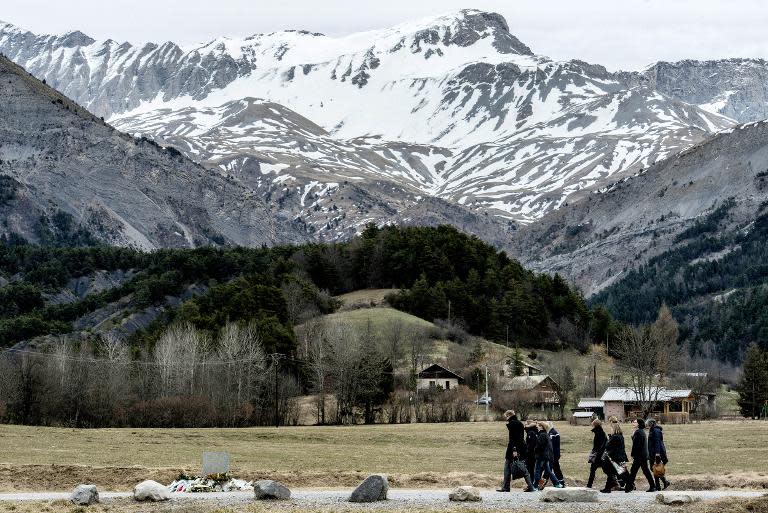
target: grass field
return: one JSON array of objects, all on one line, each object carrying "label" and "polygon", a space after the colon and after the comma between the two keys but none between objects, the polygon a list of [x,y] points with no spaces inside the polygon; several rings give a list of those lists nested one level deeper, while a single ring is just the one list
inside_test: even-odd
[{"label": "grass field", "polygon": [[[199,471],[201,452],[211,450],[228,451],[231,455],[234,474],[247,479],[276,477],[293,486],[329,487],[354,485],[368,473],[381,472],[390,474],[393,486],[422,487],[450,486],[461,483],[495,487],[500,472],[507,432],[502,422],[478,423],[236,429],[120,429],[86,430],[15,426],[0,426],[0,491],[29,490],[67,490],[79,482],[92,481],[104,489],[125,490],[146,477],[169,482],[180,470]],[[691,488],[732,487],[768,488],[768,423],[745,422],[712,422],[682,426],[665,426],[665,435],[671,460],[668,470],[671,479],[679,483],[683,475]],[[562,467],[571,483],[584,480],[588,472],[586,460],[591,442],[589,428],[558,423],[562,435]]]}]

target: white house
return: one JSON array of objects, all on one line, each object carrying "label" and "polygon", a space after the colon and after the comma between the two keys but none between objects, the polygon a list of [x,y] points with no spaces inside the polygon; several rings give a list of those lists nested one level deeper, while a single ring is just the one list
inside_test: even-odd
[{"label": "white house", "polygon": [[437,364],[433,364],[419,372],[417,379],[417,390],[427,390],[440,388],[444,390],[448,390],[455,389],[465,381],[462,377],[447,369]]},{"label": "white house", "polygon": [[[661,387],[650,387],[644,395],[649,398],[655,396],[656,402],[651,410],[650,415],[665,423],[688,423],[689,415],[694,398],[692,390],[672,390]],[[641,394],[629,387],[609,387],[600,399],[604,402],[604,414],[606,418],[614,416],[621,422],[643,416],[643,412],[639,403]]]}]

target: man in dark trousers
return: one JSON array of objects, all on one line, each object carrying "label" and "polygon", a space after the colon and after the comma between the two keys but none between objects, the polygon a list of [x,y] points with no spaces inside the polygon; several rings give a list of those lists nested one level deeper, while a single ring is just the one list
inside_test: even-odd
[{"label": "man in dark trousers", "polygon": [[561,448],[561,441],[559,432],[556,429],[553,422],[549,422],[548,425],[549,429],[548,434],[552,442],[553,452],[552,470],[563,485],[565,485],[564,477],[560,466]]},{"label": "man in dark trousers", "polygon": [[635,429],[632,435],[632,443],[631,456],[633,459],[627,483],[625,487],[625,492],[628,493],[635,489],[635,480],[638,470],[642,469],[643,473],[649,484],[649,488],[646,492],[655,492],[656,488],[654,480],[649,468],[648,451],[648,445],[644,420],[639,418],[635,420]]},{"label": "man in dark trousers", "polygon": [[[504,413],[504,417],[507,419],[508,443],[505,454],[505,461],[503,483],[501,488],[496,491],[503,492],[509,492],[514,471],[517,466],[523,467],[526,465],[514,465],[518,461],[522,462],[526,461],[527,449],[525,438],[525,428],[522,422],[519,421],[513,410],[509,410]],[[524,477],[529,488],[532,492],[532,484],[530,480],[530,475],[526,470]],[[517,473],[522,473],[522,468]]]},{"label": "man in dark trousers", "polygon": [[[659,426],[653,418],[648,418],[646,424],[649,429],[648,436],[648,442],[649,462],[652,468],[657,457],[666,467],[668,459],[661,426]],[[662,491],[661,486],[663,482],[663,489],[669,488],[670,483],[665,476],[655,477],[655,484],[657,491]]]},{"label": "man in dark trousers", "polygon": [[526,441],[526,456],[525,461],[530,475],[533,476],[535,469],[535,449],[537,444],[538,434],[538,429],[535,422],[530,419],[530,416],[525,423]]}]

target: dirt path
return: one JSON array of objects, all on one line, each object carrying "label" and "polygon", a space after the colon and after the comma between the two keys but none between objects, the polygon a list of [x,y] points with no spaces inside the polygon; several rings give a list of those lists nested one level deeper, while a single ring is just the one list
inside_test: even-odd
[{"label": "dirt path", "polygon": [[[352,489],[322,490],[301,489],[293,491],[291,501],[270,504],[279,510],[300,510],[304,508],[331,507],[335,510],[386,509],[400,510],[447,507],[451,505],[448,500],[449,489],[391,489],[387,501],[373,504],[357,505],[346,502]],[[540,494],[536,493],[482,491],[482,502],[470,504],[473,509],[492,510],[524,507],[528,510],[545,511],[591,512],[608,507],[615,512],[669,511],[669,507],[657,505],[655,501],[656,493],[636,492],[630,494],[616,493],[600,496],[600,507],[594,504],[549,504],[540,502]],[[244,504],[253,502],[253,492],[230,492],[226,493],[173,494],[173,499],[168,506],[207,503],[218,507]],[[70,494],[58,492],[16,493],[0,494],[0,503],[17,503],[67,500]],[[706,500],[729,498],[747,499],[763,496],[763,492],[727,491],[695,491],[687,492]],[[131,494],[124,492],[112,493],[104,492],[99,495],[105,504],[112,502],[119,504],[130,500]]]}]

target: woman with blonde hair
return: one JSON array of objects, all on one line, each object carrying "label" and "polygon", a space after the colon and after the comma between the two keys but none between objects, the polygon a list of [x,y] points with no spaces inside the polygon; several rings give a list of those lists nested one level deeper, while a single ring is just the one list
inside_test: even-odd
[{"label": "woman with blonde hair", "polygon": [[[603,493],[611,493],[613,487],[620,484],[626,474],[626,470],[624,466],[628,460],[626,453],[624,439],[621,426],[618,422],[610,422],[611,434],[606,443],[604,453],[601,459],[604,471],[607,476],[606,486],[600,491]],[[620,474],[618,468],[623,470]]]}]

